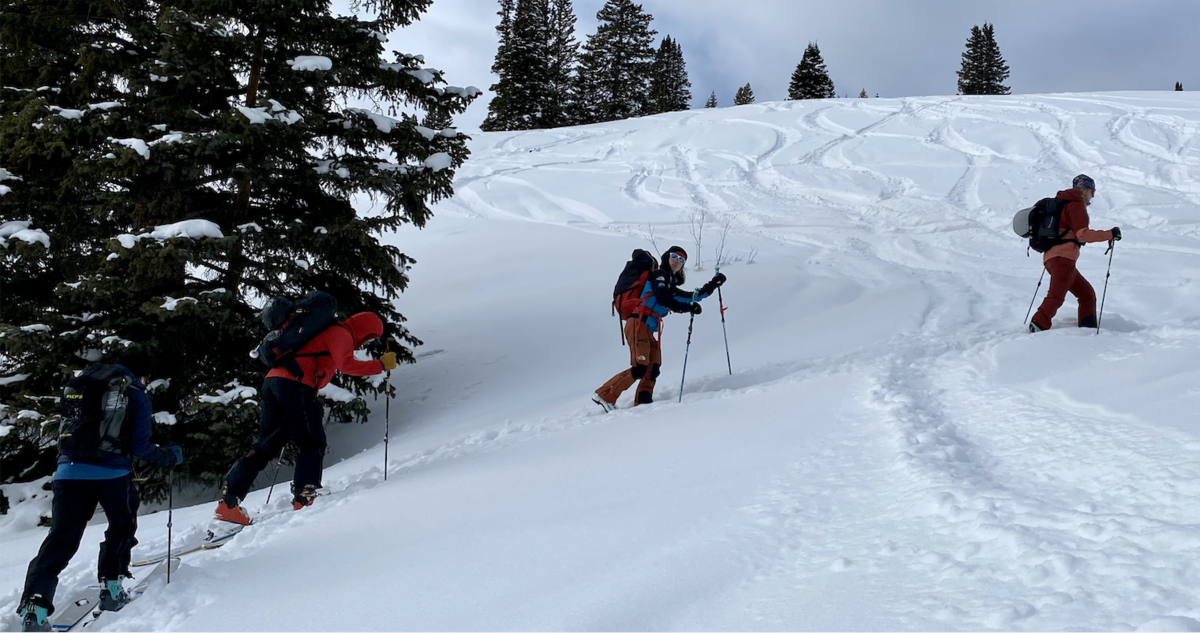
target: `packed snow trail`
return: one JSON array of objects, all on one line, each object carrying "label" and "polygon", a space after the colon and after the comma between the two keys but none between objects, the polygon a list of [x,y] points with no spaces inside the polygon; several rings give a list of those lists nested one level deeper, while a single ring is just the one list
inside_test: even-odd
[{"label": "packed snow trail", "polygon": [[[1189,92],[791,101],[685,112],[580,128],[476,135],[455,191],[426,229],[387,237],[419,261],[398,307],[424,342],[417,364],[394,371],[389,479],[383,483],[383,403],[368,425],[329,429],[338,464],[327,469],[325,484],[339,492],[301,512],[275,515],[218,550],[189,557],[174,580],[103,626],[135,630],[787,629],[828,630],[1200,630],[1200,219],[1200,98]],[[632,249],[680,244],[690,252],[687,288],[709,279],[724,223],[729,225],[724,298],[734,375],[729,376],[715,300],[696,319],[683,402],[676,404],[688,320],[682,314],[665,319],[663,372],[653,405],[603,414],[587,396],[628,361],[608,305],[612,283]],[[1065,187],[1081,171],[1098,180],[1098,198],[1089,210],[1093,229],[1120,226],[1101,332],[1077,329],[1070,297],[1049,332],[1030,336],[1021,327],[1041,266],[1009,228],[1014,212]],[[26,565],[45,532],[1,526],[0,574],[10,589],[0,609],[11,612]],[[96,525],[63,578],[64,587],[87,581],[103,525]],[[166,545],[162,515],[142,516],[137,555]],[[1084,249],[1079,268],[1100,292],[1108,260],[1098,244]],[[207,523],[212,503],[174,511],[177,538]],[[703,246],[695,247],[688,221],[707,213]],[[246,503],[262,507],[264,490]]]}]

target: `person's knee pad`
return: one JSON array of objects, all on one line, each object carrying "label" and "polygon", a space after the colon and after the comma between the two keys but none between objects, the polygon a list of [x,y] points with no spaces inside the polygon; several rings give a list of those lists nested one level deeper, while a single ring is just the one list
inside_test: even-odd
[{"label": "person's knee pad", "polygon": [[636,380],[641,380],[646,374],[648,368],[644,365],[636,365],[631,368],[631,373],[632,377]]},{"label": "person's knee pad", "polygon": [[660,371],[661,365],[655,363],[652,367],[650,376],[652,380],[656,380],[659,375],[660,375]]}]

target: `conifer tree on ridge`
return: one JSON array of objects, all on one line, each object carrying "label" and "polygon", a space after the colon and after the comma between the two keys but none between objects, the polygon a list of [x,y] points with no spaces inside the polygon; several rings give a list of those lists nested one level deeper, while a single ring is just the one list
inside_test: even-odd
[{"label": "conifer tree on ridge", "polygon": [[714,90],[706,101],[704,105],[705,108],[714,108],[718,107],[718,102],[717,97]]},{"label": "conifer tree on ridge", "polygon": [[668,35],[664,37],[656,53],[652,69],[651,88],[651,113],[659,113],[686,110],[690,108],[691,94],[690,90],[691,84],[687,76],[686,65],[680,45]]},{"label": "conifer tree on ridge", "polygon": [[806,48],[801,61],[792,75],[788,90],[788,99],[792,100],[803,99],[811,99],[834,98],[836,94],[833,83],[828,74],[818,46],[815,42],[810,42]]},{"label": "conifer tree on ridge", "polygon": [[1010,71],[1002,56],[994,35],[994,26],[986,22],[982,28],[973,25],[962,58],[961,67],[958,73],[958,93],[964,95],[1010,95],[1010,88],[1003,83],[1009,78]]},{"label": "conifer tree on ridge", "polygon": [[747,83],[746,85],[738,89],[735,95],[734,105],[746,105],[754,103],[755,97],[750,83]]},{"label": "conifer tree on ridge", "polygon": [[548,0],[548,72],[546,110],[543,115],[543,126],[548,127],[558,127],[573,124],[570,114],[571,108],[572,89],[579,53],[579,43],[575,36],[575,27],[576,19],[571,0]]},{"label": "conifer tree on ridge", "polygon": [[654,57],[653,38],[658,33],[649,27],[653,18],[630,0],[608,0],[597,14],[597,31],[588,37],[582,48],[574,98],[577,123],[585,123],[618,120],[647,114],[650,105],[649,90]]}]

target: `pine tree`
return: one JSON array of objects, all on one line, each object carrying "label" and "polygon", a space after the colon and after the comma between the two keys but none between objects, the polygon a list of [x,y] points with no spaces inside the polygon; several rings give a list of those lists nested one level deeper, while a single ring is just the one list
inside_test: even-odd
[{"label": "pine tree", "polygon": [[754,103],[755,97],[752,89],[750,83],[747,83],[746,85],[738,89],[735,95],[734,105],[745,105]]},{"label": "pine tree", "polygon": [[597,14],[598,27],[595,33],[588,36],[581,53],[574,98],[577,109],[575,115],[578,123],[587,123],[618,120],[645,114],[649,111],[649,87],[655,51],[651,45],[657,32],[649,28],[653,16],[643,12],[642,7],[629,0],[608,0]]},{"label": "pine tree", "polygon": [[651,73],[651,93],[650,114],[686,110],[690,108],[691,94],[690,89],[691,85],[687,75],[685,62],[680,45],[668,35],[662,41],[656,53]]},{"label": "pine tree", "polygon": [[808,44],[800,62],[792,75],[788,91],[788,99],[813,99],[832,98],[836,96],[833,83],[828,74],[818,46],[815,42]]},{"label": "pine tree", "polygon": [[704,105],[705,108],[714,108],[718,107],[718,103],[715,91],[713,91],[710,96],[706,101]]},{"label": "pine tree", "polygon": [[[156,358],[154,408],[176,423],[159,425],[157,441],[180,444],[188,459],[175,478],[216,486],[258,430],[256,391],[266,370],[247,356],[265,333],[256,316],[267,297],[323,290],[338,298],[340,318],[364,310],[381,315],[392,351],[410,363],[416,339],[392,304],[407,285],[412,259],[377,237],[408,222],[422,227],[430,216],[429,204],[452,194],[453,173],[467,156],[465,137],[420,126],[414,114],[392,117],[344,103],[349,93],[382,103],[413,103],[441,116],[461,113],[480,91],[446,85],[441,72],[427,67],[419,54],[383,59],[385,34],[412,22],[428,4],[425,0],[363,0],[375,20],[341,16],[305,0],[276,0],[272,3],[113,3],[101,0],[66,3],[10,1],[0,31],[0,157],[4,215],[33,221],[20,235],[4,224],[4,260],[4,302],[0,322],[1,457],[6,472],[26,481],[52,472],[58,414],[55,402],[66,379],[89,362],[111,359],[128,348]],[[325,401],[332,421],[366,420],[365,394],[382,392],[368,380],[339,376],[334,382],[358,396],[349,402]],[[371,194],[384,203],[373,215],[359,216],[350,200],[355,193]],[[164,490],[152,479],[150,497]]]},{"label": "pine tree", "polygon": [[961,68],[958,72],[958,92],[963,95],[1010,95],[1010,88],[1002,83],[1009,78],[1009,69],[1002,56],[994,36],[994,27],[986,22],[982,28],[973,25],[966,46],[966,50],[962,55]]},{"label": "pine tree", "polygon": [[868,98],[868,95],[864,88],[863,88],[858,96],[860,98]]},{"label": "pine tree", "polygon": [[510,70],[512,66],[510,54],[513,16],[516,0],[499,0],[500,9],[497,13],[500,17],[500,21],[496,28],[499,44],[491,70],[500,79],[488,89],[494,94],[488,106],[488,114],[481,125],[482,131],[507,131],[510,118],[507,107],[508,97],[508,87],[511,83]]},{"label": "pine tree", "polygon": [[517,0],[512,15],[507,42],[503,44],[504,58],[498,53],[495,66],[503,64],[500,81],[492,86],[499,104],[485,121],[485,130],[526,130],[547,127],[547,120],[556,106],[551,105],[551,77],[548,23],[549,9],[547,0]]},{"label": "pine tree", "polygon": [[579,44],[575,36],[575,27],[576,19],[571,0],[548,0],[548,75],[546,93],[547,98],[543,118],[543,127],[558,127],[572,124],[571,114],[572,108],[570,103],[575,72],[579,54]]},{"label": "pine tree", "polygon": [[1175,86],[1175,91],[1183,91],[1183,87],[1181,82],[1177,82]]}]

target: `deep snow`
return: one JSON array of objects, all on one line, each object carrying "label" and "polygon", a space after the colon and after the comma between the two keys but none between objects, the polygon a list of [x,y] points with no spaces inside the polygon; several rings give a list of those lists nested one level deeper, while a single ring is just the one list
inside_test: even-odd
[{"label": "deep snow", "polygon": [[[349,458],[325,470],[333,494],[300,513],[284,512],[242,533],[224,549],[188,557],[173,582],[97,625],[116,630],[804,629],[985,630],[1200,630],[1200,100],[1194,93],[1106,93],[786,102],[684,112],[603,125],[535,132],[478,134],[455,190],[426,229],[387,236],[419,262],[399,307],[421,339],[417,364],[394,372],[389,479],[382,481],[384,403],[366,426],[330,429],[336,456]],[[688,321],[679,314],[666,319],[657,404],[603,414],[587,396],[628,361],[607,302],[612,283],[632,248],[678,244],[689,250],[689,287],[711,277],[720,226],[730,225],[725,302],[733,376],[728,375],[716,301],[696,319],[682,404],[676,404]],[[1120,227],[1100,333],[1076,329],[1072,297],[1047,333],[1022,332],[1041,266],[1009,228],[1015,211],[1066,186],[1081,171],[1098,180],[1092,228]],[[24,572],[45,531],[3,527],[1,624],[9,629]],[[103,525],[98,523],[65,573],[60,597],[90,576]],[[174,511],[177,543],[197,536],[213,508],[209,503]],[[144,515],[135,557],[165,545],[165,515]],[[1088,245],[1079,267],[1101,293],[1108,261],[1102,245]],[[701,210],[709,216],[702,249],[689,237],[688,218]],[[246,506],[262,507],[262,490]]]}]

